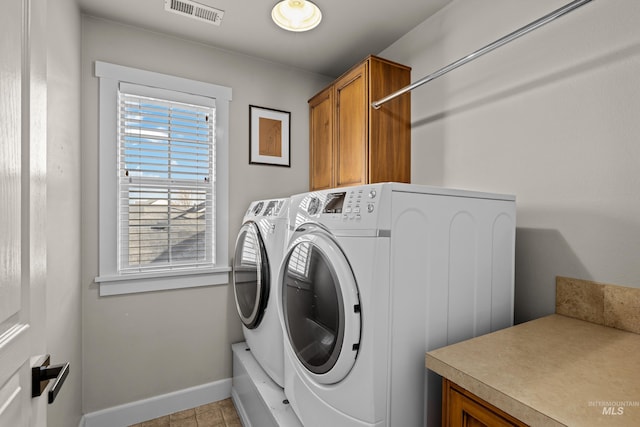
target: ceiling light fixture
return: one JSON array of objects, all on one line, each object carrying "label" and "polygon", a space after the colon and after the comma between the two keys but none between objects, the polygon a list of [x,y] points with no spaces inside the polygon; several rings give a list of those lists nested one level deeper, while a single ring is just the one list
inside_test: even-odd
[{"label": "ceiling light fixture", "polygon": [[310,30],[316,27],[320,22],[322,18],[322,14],[320,10],[315,4],[310,1],[302,0],[282,0],[273,7],[272,12],[272,19],[278,26],[288,31],[301,32]]}]

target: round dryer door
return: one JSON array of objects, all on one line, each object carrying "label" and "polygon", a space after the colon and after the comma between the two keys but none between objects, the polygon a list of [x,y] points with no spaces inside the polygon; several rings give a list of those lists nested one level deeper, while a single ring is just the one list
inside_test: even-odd
[{"label": "round dryer door", "polygon": [[355,362],[359,347],[361,322],[359,297],[354,275],[344,254],[338,245],[327,233],[317,229],[299,237],[291,244],[284,261],[280,275],[282,286],[282,311],[290,346],[300,362],[306,369],[309,375],[321,384],[331,384],[341,381],[349,373]]},{"label": "round dryer door", "polygon": [[256,223],[248,220],[241,228],[236,241],[235,255],[233,265],[233,284],[237,310],[243,324],[250,329],[254,329],[259,325],[268,301],[270,275],[269,264],[265,246],[258,227]]}]

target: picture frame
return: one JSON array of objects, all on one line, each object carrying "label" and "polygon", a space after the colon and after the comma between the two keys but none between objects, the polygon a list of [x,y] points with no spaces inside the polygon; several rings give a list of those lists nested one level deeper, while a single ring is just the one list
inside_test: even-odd
[{"label": "picture frame", "polygon": [[249,145],[249,163],[287,167],[290,167],[290,150],[291,146],[290,129],[290,112],[269,108],[249,105],[250,136]]}]

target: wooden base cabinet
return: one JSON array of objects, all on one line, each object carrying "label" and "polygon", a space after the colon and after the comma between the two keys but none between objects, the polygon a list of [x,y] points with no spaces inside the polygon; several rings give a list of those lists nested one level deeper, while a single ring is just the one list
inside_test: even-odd
[{"label": "wooden base cabinet", "polygon": [[443,399],[442,422],[443,427],[521,427],[527,427],[527,425],[452,382],[443,377]]},{"label": "wooden base cabinet", "polygon": [[375,56],[369,56],[309,100],[310,118],[310,190],[314,190],[389,181],[410,182],[411,170],[411,117],[410,92],[383,105],[376,111],[370,103],[410,84],[410,68]]}]

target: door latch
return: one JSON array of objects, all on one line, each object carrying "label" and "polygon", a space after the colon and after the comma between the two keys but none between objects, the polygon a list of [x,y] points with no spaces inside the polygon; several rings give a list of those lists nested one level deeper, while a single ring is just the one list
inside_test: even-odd
[{"label": "door latch", "polygon": [[67,363],[56,365],[50,365],[50,355],[45,355],[38,358],[34,366],[32,366],[32,398],[42,395],[50,380],[56,378],[48,393],[48,404],[53,403],[69,373],[69,363]]}]

